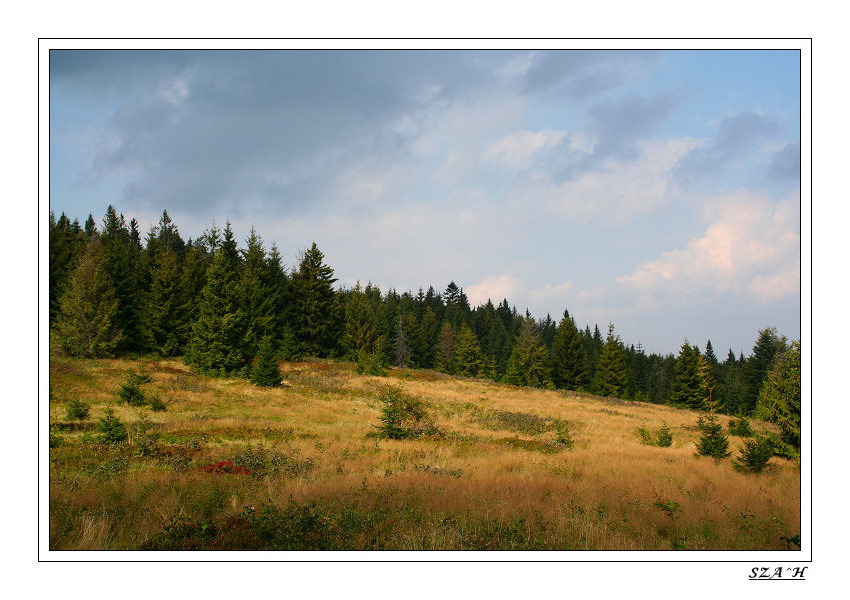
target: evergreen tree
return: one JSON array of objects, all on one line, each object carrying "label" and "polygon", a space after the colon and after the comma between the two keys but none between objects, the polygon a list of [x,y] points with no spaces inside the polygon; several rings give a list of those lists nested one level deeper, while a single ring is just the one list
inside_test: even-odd
[{"label": "evergreen tree", "polygon": [[217,250],[207,273],[207,281],[201,295],[198,317],[194,324],[190,345],[185,360],[198,372],[215,376],[230,376],[243,374],[247,370],[249,358],[244,345],[248,321],[243,309],[243,301],[239,285],[240,266],[237,248],[228,222],[223,242]]},{"label": "evergreen tree", "polygon": [[329,356],[336,351],[341,333],[340,309],[333,285],[336,280],[333,276],[333,269],[324,263],[324,256],[315,243],[301,255],[298,270],[294,272],[291,279],[292,297],[294,306],[293,315],[293,326],[298,340],[304,352],[316,356]]},{"label": "evergreen tree", "polygon": [[628,374],[627,372],[625,354],[619,336],[614,336],[614,326],[612,322],[609,326],[608,333],[600,354],[597,367],[595,389],[600,395],[612,397],[622,397],[626,391]]},{"label": "evergreen tree", "polygon": [[256,385],[268,387],[276,387],[280,385],[282,377],[275,355],[271,337],[266,335],[261,341],[258,348],[258,352],[255,363],[251,371],[250,381]]},{"label": "evergreen tree", "polygon": [[353,290],[346,294],[344,312],[345,316],[344,331],[344,347],[351,358],[355,360],[361,355],[370,356],[379,349],[378,340],[379,336],[378,329],[377,316],[374,306],[358,281]]},{"label": "evergreen tree", "polygon": [[525,385],[533,387],[544,387],[551,383],[551,378],[549,370],[549,359],[547,351],[542,342],[539,331],[533,319],[526,318],[521,320],[520,328],[509,359],[506,376],[506,382],[518,385]]},{"label": "evergreen tree", "polygon": [[119,350],[132,351],[140,349],[139,316],[141,289],[138,279],[140,271],[138,267],[141,250],[138,240],[133,238],[131,230],[127,225],[123,214],[118,214],[113,206],[109,206],[103,221],[103,228],[100,235],[108,256],[107,269],[118,305],[117,323],[124,333]]},{"label": "evergreen tree", "polygon": [[455,340],[455,333],[450,323],[444,322],[440,330],[435,361],[435,368],[440,371],[450,374],[456,373],[454,356]]},{"label": "evergreen tree", "polygon": [[563,318],[559,324],[553,338],[552,367],[552,374],[553,382],[557,388],[576,390],[581,388],[584,378],[585,360],[581,337],[581,335],[567,311],[565,311]]},{"label": "evergreen tree", "polygon": [[436,352],[441,332],[441,326],[437,316],[432,308],[429,305],[424,311],[414,340],[415,354],[418,358],[417,359],[418,366],[425,368],[436,368]]},{"label": "evergreen tree", "polygon": [[762,384],[772,364],[774,357],[785,349],[786,339],[778,334],[775,327],[769,327],[760,331],[752,353],[745,363],[744,372],[747,387],[744,406],[742,412],[747,415],[752,415],[755,411]]},{"label": "evergreen tree", "polygon": [[705,356],[701,355],[698,358],[698,371],[700,379],[703,401],[702,406],[711,412],[715,412],[720,409],[722,404],[720,399],[715,396],[716,383],[712,374],[712,368]]},{"label": "evergreen tree", "polygon": [[794,452],[783,451],[784,455],[798,454],[801,446],[801,348],[799,340],[791,343],[785,351],[777,357],[760,391],[757,408],[758,416],[777,425],[780,431],[780,442]]},{"label": "evergreen tree", "polygon": [[700,416],[697,426],[701,433],[700,437],[696,444],[698,455],[712,457],[716,459],[721,459],[729,456],[728,446],[729,448],[728,438],[719,422],[716,414],[712,412],[705,416]]},{"label": "evergreen tree", "polygon": [[478,341],[475,335],[469,327],[464,322],[457,336],[454,349],[454,360],[456,367],[456,372],[460,375],[468,377],[478,377],[481,375],[483,366],[482,359],[482,352]]},{"label": "evergreen tree", "polygon": [[394,347],[395,350],[394,365],[400,367],[407,367],[411,357],[411,353],[404,326],[405,320],[403,316],[399,315],[397,322],[397,328]]},{"label": "evergreen tree", "polygon": [[152,265],[150,288],[144,296],[141,308],[140,331],[146,348],[162,356],[176,356],[183,353],[188,335],[188,327],[177,265],[177,257],[171,247],[165,246],[158,251]]},{"label": "evergreen tree", "polygon": [[700,376],[698,352],[685,340],[681,347],[675,366],[675,377],[671,397],[671,403],[681,406],[694,409],[704,409],[704,400],[706,396]]},{"label": "evergreen tree", "polygon": [[51,210],[49,225],[49,322],[53,323],[59,311],[59,300],[65,290],[68,279],[74,268],[88,241],[77,221],[71,222],[63,212],[57,221],[53,212]]},{"label": "evergreen tree", "polygon": [[59,301],[59,313],[56,320],[54,332],[56,342],[68,355],[88,357],[103,357],[112,356],[120,344],[123,335],[118,322],[119,308],[108,272],[108,257],[106,249],[98,237],[94,237],[87,245],[70,278],[67,289]]},{"label": "evergreen tree", "polygon": [[252,228],[247,241],[247,246],[242,255],[242,265],[239,285],[243,306],[243,311],[247,318],[247,328],[245,334],[245,347],[248,355],[253,356],[257,354],[261,340],[266,337],[272,336],[274,331],[272,325],[275,307],[272,292],[272,283],[269,279],[270,273],[266,253],[259,235]]}]

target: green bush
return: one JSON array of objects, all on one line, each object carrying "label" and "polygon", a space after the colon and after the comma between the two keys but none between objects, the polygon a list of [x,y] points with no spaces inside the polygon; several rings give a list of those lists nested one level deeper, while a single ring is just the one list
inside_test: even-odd
[{"label": "green bush", "polygon": [[740,448],[741,457],[733,459],[733,467],[740,472],[749,473],[760,473],[768,466],[768,462],[774,455],[774,445],[770,437],[762,435],[756,435],[744,440],[744,446]]},{"label": "green bush", "polygon": [[85,420],[89,415],[90,407],[88,404],[83,402],[78,399],[74,399],[68,404],[66,411],[66,418],[69,420]]},{"label": "green bush", "polygon": [[106,443],[116,443],[124,441],[128,438],[128,433],[126,428],[119,418],[115,415],[112,407],[108,407],[105,411],[105,416],[99,420],[98,428],[101,433],[100,440]]}]

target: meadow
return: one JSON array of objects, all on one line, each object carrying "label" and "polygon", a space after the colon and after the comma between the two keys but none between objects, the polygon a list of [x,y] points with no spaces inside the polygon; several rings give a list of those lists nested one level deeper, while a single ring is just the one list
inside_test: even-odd
[{"label": "meadow", "polygon": [[[699,412],[570,392],[523,388],[421,370],[392,368],[383,376],[358,375],[354,363],[323,361],[281,363],[283,387],[261,388],[243,379],[212,378],[193,373],[180,360],[74,359],[56,354],[50,360],[49,548],[58,550],[799,550],[801,472],[798,463],[775,457],[761,474],[746,474],[733,469],[731,458],[716,460],[695,455]],[[379,434],[382,399],[392,392],[421,400],[427,410],[427,431],[412,439],[383,439]],[[148,400],[158,398],[165,410],[119,403],[119,392],[130,371],[146,374],[150,380],[140,386]],[[126,442],[103,443],[98,425],[110,406],[130,432]],[[66,409],[76,399],[91,406],[87,419],[70,419]],[[669,427],[673,444],[666,448],[646,443],[661,427]],[[743,438],[729,434],[730,450],[736,457]],[[755,429],[771,429],[770,425],[753,420]],[[719,416],[725,429],[730,417]]]}]

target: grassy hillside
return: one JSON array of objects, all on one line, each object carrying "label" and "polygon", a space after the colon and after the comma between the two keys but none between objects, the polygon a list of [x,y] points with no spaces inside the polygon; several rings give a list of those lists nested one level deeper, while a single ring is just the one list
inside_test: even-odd
[{"label": "grassy hillside", "polygon": [[[285,387],[268,390],[238,379],[215,379],[191,373],[181,361],[81,360],[51,357],[50,548],[56,550],[93,549],[210,549],[569,550],[573,549],[636,550],[695,549],[703,550],[798,549],[786,540],[800,533],[800,470],[797,464],[776,458],[762,475],[746,475],[733,470],[730,458],[721,461],[695,456],[697,412],[562,392],[525,389],[413,370],[392,369],[386,377],[359,376],[351,364],[326,362],[282,363]],[[424,401],[433,427],[416,439],[387,440],[376,436],[387,385]],[[118,404],[118,393],[130,369],[151,375],[142,392],[165,403],[165,412]],[[102,444],[97,425],[109,405],[130,431],[129,442]],[[655,431],[666,423],[674,436],[671,448],[643,444],[637,430]],[[88,419],[68,420],[67,405],[76,398],[92,406]],[[742,439],[730,435],[730,451],[736,456]]]}]

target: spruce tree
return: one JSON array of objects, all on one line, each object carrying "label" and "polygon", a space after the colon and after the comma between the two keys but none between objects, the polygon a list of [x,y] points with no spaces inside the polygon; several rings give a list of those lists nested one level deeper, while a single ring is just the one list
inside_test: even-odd
[{"label": "spruce tree", "polygon": [[145,293],[141,306],[140,328],[145,347],[158,355],[168,357],[182,354],[187,342],[189,325],[185,312],[185,308],[178,270],[177,257],[171,247],[165,246],[157,251],[150,275],[150,289]]},{"label": "spruce tree", "polygon": [[258,353],[250,375],[250,381],[256,385],[267,387],[276,387],[280,385],[282,378],[278,363],[276,359],[271,337],[266,335],[259,344],[258,349]]},{"label": "spruce tree", "polygon": [[457,374],[468,377],[478,377],[481,375],[483,366],[482,359],[482,352],[478,341],[475,335],[469,327],[464,323],[458,333],[454,349],[454,361]]},{"label": "spruce tree", "polygon": [[694,409],[703,409],[706,395],[699,370],[699,358],[698,353],[686,339],[681,346],[680,352],[675,364],[675,377],[671,397],[672,403],[683,407]]},{"label": "spruce tree", "polygon": [[98,237],[94,237],[88,244],[69,280],[67,289],[59,301],[59,311],[54,328],[55,340],[64,351],[72,356],[91,357],[105,357],[112,356],[118,348],[123,336],[119,323],[119,307],[108,271],[108,257],[106,249]]},{"label": "spruce tree", "polygon": [[584,379],[585,357],[581,339],[581,335],[567,311],[565,311],[564,316],[558,326],[553,339],[552,366],[552,374],[553,382],[557,388],[576,390],[580,388]]},{"label": "spruce tree", "polygon": [[247,329],[247,318],[243,309],[243,301],[239,285],[239,255],[228,223],[222,244],[216,251],[213,261],[207,273],[207,281],[200,298],[197,319],[194,324],[189,351],[184,359],[198,372],[215,376],[230,376],[242,374],[247,368],[249,359],[245,350],[245,333]]},{"label": "spruce tree", "polygon": [[780,431],[780,443],[786,447],[780,449],[785,456],[798,454],[801,446],[801,349],[799,341],[795,341],[777,358],[760,391],[756,414],[761,418],[776,424]]},{"label": "spruce tree", "polygon": [[293,309],[293,325],[300,344],[304,352],[316,356],[329,356],[337,350],[342,327],[340,309],[333,285],[336,280],[333,276],[333,269],[324,263],[324,256],[315,243],[301,255],[298,270],[294,272],[291,279]]},{"label": "spruce tree", "polygon": [[769,327],[760,331],[752,354],[746,361],[744,367],[744,374],[747,386],[744,406],[742,412],[747,415],[752,415],[755,411],[760,390],[776,355],[781,353],[786,348],[786,338],[778,334],[775,327]]},{"label": "spruce tree", "polygon": [[249,356],[256,355],[259,349],[260,341],[264,338],[273,334],[272,324],[275,308],[272,292],[272,283],[269,279],[270,272],[267,260],[267,256],[260,237],[252,227],[247,243],[247,246],[242,255],[239,285],[243,311],[247,319],[245,337],[245,349]]},{"label": "spruce tree", "polygon": [[728,438],[719,422],[716,414],[712,412],[704,416],[700,416],[697,425],[701,433],[700,437],[696,444],[698,455],[712,457],[716,459],[726,458],[729,454],[728,448],[729,448]]},{"label": "spruce tree", "polygon": [[611,397],[624,397],[628,381],[628,374],[625,355],[619,336],[614,336],[614,325],[611,323],[597,363],[595,389],[600,395]]},{"label": "spruce tree", "polygon": [[435,359],[435,368],[440,371],[453,375],[456,371],[454,348],[455,348],[455,334],[450,322],[444,322],[440,330]]},{"label": "spruce tree", "polygon": [[124,333],[120,349],[124,351],[132,351],[140,349],[139,320],[139,313],[141,294],[139,261],[141,254],[141,247],[138,240],[133,237],[131,228],[127,225],[123,214],[118,214],[113,206],[109,206],[103,221],[103,228],[100,235],[108,256],[107,269],[118,304],[117,322]]},{"label": "spruce tree", "polygon": [[520,320],[520,328],[507,365],[506,382],[516,385],[525,385],[533,387],[546,387],[551,381],[548,352],[542,342],[538,328],[532,319],[527,317]]},{"label": "spruce tree", "polygon": [[411,353],[404,326],[405,320],[403,316],[399,315],[397,322],[397,327],[394,345],[395,354],[393,364],[398,367],[407,367],[411,357]]}]

